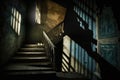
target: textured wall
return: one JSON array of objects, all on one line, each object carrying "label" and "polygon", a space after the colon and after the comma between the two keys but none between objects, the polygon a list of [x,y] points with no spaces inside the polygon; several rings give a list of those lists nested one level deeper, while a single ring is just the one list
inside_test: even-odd
[{"label": "textured wall", "polygon": [[98,29],[98,36],[99,40],[98,38],[99,54],[100,52],[102,56],[109,62],[115,66],[120,68],[119,65],[120,67],[119,58],[120,58],[119,55],[119,47],[120,43],[118,42],[119,36],[118,26],[115,18],[114,13],[111,7],[107,6],[109,7],[104,7],[104,9],[102,11],[101,15],[99,17],[99,21],[98,19],[99,24]]},{"label": "textured wall", "polygon": [[48,8],[47,18],[46,22],[47,26],[49,26],[51,28],[55,27],[55,26],[64,20],[66,9],[58,4],[55,3],[49,0],[48,0],[47,4]]},{"label": "textured wall", "polygon": [[[25,34],[24,30],[25,24],[24,26],[25,15],[24,17],[25,13],[25,9],[23,5],[20,4],[22,3],[17,1],[19,0],[14,1],[15,0],[11,1],[3,1],[3,3],[4,4],[0,5],[1,6],[5,8],[0,10],[2,10],[3,17],[2,21],[3,19],[3,23],[0,23],[2,26],[0,26],[1,27],[0,32],[1,32],[0,35],[1,35],[0,40],[0,66],[6,63],[10,57],[14,54],[16,50],[20,47],[22,42],[23,42],[24,38],[24,32]],[[21,26],[20,35],[17,34],[10,24],[11,16],[11,11],[12,7],[16,8],[16,10],[18,10],[21,14],[22,15],[21,18],[22,22],[21,20]]]}]

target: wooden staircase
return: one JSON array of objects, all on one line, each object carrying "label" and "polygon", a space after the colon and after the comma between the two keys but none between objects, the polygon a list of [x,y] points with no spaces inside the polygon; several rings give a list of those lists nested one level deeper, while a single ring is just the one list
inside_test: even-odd
[{"label": "wooden staircase", "polygon": [[53,79],[55,80],[56,76],[56,74],[52,67],[50,60],[49,60],[45,51],[45,47],[44,44],[40,43],[38,44],[26,44],[21,48],[16,53],[11,59],[8,64],[8,65],[5,66],[2,73],[3,80],[9,80],[7,79],[18,80],[23,80],[21,79],[30,80],[53,80]]}]

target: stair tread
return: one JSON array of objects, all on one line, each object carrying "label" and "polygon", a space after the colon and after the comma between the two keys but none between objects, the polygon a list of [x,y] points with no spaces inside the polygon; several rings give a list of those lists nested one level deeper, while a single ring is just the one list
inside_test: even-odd
[{"label": "stair tread", "polygon": [[19,57],[13,57],[13,59],[35,59],[33,60],[37,59],[35,60],[40,59],[49,59],[45,56],[39,57],[21,57],[17,56]]},{"label": "stair tread", "polygon": [[43,46],[45,45],[42,43],[37,43],[35,44],[26,44],[23,46],[30,47],[35,47],[38,46],[36,47]]},{"label": "stair tread", "polygon": [[20,63],[11,63],[9,64],[20,65],[35,65],[33,66],[42,65],[50,65],[52,63],[50,62],[31,62],[27,63],[23,62],[18,62]]},{"label": "stair tread", "polygon": [[36,47],[30,48],[26,47],[24,48],[20,48],[20,50],[44,50],[44,48],[40,47],[42,48],[34,48]]},{"label": "stair tread", "polygon": [[17,54],[45,54],[45,52],[17,52]]},{"label": "stair tread", "polygon": [[50,67],[38,67],[34,66],[22,65],[10,65],[6,67],[6,70],[26,70],[26,71],[30,70],[34,71],[35,70],[52,70],[52,68]]},{"label": "stair tread", "polygon": [[45,74],[50,74],[48,75],[53,74],[57,73],[54,71],[53,71],[18,71],[14,72],[6,73],[9,75],[32,75]]}]

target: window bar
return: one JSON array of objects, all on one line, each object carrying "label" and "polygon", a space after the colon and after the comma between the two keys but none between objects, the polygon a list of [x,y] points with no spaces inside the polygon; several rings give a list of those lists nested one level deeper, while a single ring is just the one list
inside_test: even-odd
[{"label": "window bar", "polygon": [[15,8],[13,8],[13,31],[15,27]]},{"label": "window bar", "polygon": [[[90,56],[88,56],[88,63],[89,71],[91,71],[91,66],[92,64],[91,63],[92,61]],[[88,17],[88,21],[89,29],[91,29],[91,22],[90,24],[91,20],[89,16]],[[88,2],[88,5],[90,5],[91,0],[86,1]],[[88,8],[88,14],[90,14],[90,8]],[[87,73],[91,76],[89,76],[91,79],[92,74],[91,73]]]},{"label": "window bar", "polygon": [[80,74],[82,70],[82,49],[79,45],[80,53],[79,52],[80,56],[80,61],[79,59],[80,63]]},{"label": "window bar", "polygon": [[[92,63],[91,68],[92,73],[94,69],[93,70],[94,66],[93,60],[94,60],[92,57],[91,63],[91,65]],[[91,22],[91,30],[94,31],[93,28],[93,19]],[[91,9],[93,8],[93,0],[91,0]],[[92,17],[93,15],[92,9],[91,12]],[[92,43],[92,49],[93,51],[93,47],[94,47]],[[93,75],[90,77],[93,78]],[[94,35],[94,34],[93,33],[93,35]]]},{"label": "window bar", "polygon": [[83,60],[83,48],[81,46],[81,75],[83,72],[83,63],[84,65]]},{"label": "window bar", "polygon": [[78,44],[76,44],[76,72],[78,72]]},{"label": "window bar", "polygon": [[18,35],[20,35],[20,31],[21,25],[21,14],[19,14],[19,20],[18,31]]},{"label": "window bar", "polygon": [[72,47],[72,40],[70,38],[70,52],[69,63],[69,67],[68,71],[70,72],[71,64],[71,59]]},{"label": "window bar", "polygon": [[19,14],[17,10],[16,13],[16,29],[15,30],[18,35],[18,26],[19,22],[18,15]]},{"label": "window bar", "polygon": [[[83,52],[83,73],[85,77],[85,50],[83,50],[84,52]],[[83,12],[83,16],[82,17],[85,22],[85,13]],[[84,7],[85,5],[84,5],[84,0],[82,0],[83,7],[82,7],[84,11]],[[84,26],[84,25],[83,26]],[[84,27],[83,27],[84,28]]]},{"label": "window bar", "polygon": [[[87,67],[89,71],[88,70],[87,75],[90,75],[89,70],[90,72],[89,68],[90,70],[89,66],[90,68],[90,58],[88,54],[87,63],[88,64]],[[87,16],[87,21],[88,27],[90,27],[89,24],[89,20],[90,18],[87,14],[88,18]],[[90,0],[87,0],[87,4],[89,5]],[[87,10],[87,11],[89,15],[89,7]],[[87,8],[87,7],[86,6],[86,8]]]},{"label": "window bar", "polygon": [[[85,50],[85,66],[87,70],[85,71],[85,75],[88,76],[88,70],[87,67],[88,69],[88,64],[87,60],[88,56],[87,57],[87,52]],[[85,14],[85,23],[88,24],[87,21],[87,14]],[[86,2],[85,0],[84,1],[84,9],[87,10],[86,5],[85,6]],[[86,10],[86,12],[87,12],[87,11]],[[88,27],[89,27],[89,26],[88,25]]]},{"label": "window bar", "polygon": [[11,15],[11,23],[10,24],[12,28],[13,25],[13,15]]},{"label": "window bar", "polygon": [[78,72],[81,72],[79,71],[80,69],[80,48],[78,44],[78,56],[77,54],[78,58],[78,63],[79,61],[78,66]]},{"label": "window bar", "polygon": [[76,60],[76,45],[74,41],[74,54],[73,52],[74,56],[74,62],[73,60],[74,64],[74,68],[76,72],[76,64],[75,66]]},{"label": "window bar", "polygon": [[15,25],[14,29],[17,34],[17,26],[16,26],[18,22],[17,21],[17,16],[16,18],[17,14],[17,10],[15,8],[15,13],[14,17],[15,21]]}]

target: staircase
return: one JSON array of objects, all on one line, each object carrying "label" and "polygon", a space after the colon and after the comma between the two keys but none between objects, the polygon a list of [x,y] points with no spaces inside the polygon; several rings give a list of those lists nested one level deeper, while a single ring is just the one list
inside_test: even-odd
[{"label": "staircase", "polygon": [[16,80],[23,80],[21,79],[30,80],[50,80],[54,79],[55,80],[56,76],[56,74],[52,67],[51,63],[47,56],[45,51],[45,47],[44,44],[40,43],[38,44],[26,44],[21,48],[16,53],[9,62],[7,66],[6,67],[5,66],[2,74],[3,76],[3,80],[9,79]]}]

